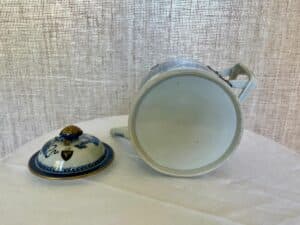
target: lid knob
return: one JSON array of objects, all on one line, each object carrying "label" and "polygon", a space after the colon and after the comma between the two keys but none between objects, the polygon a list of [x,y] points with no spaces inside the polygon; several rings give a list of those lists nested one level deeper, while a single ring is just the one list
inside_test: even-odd
[{"label": "lid knob", "polygon": [[60,136],[67,140],[73,140],[78,139],[79,136],[82,135],[83,131],[78,127],[74,125],[70,125],[66,127],[62,130],[61,129]]}]

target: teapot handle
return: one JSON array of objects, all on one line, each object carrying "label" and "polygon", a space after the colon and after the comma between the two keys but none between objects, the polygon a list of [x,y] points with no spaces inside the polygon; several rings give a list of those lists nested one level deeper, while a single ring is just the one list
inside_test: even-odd
[{"label": "teapot handle", "polygon": [[[225,69],[219,72],[214,70],[210,67],[208,65],[208,68],[214,72],[227,82],[233,88],[241,89],[241,91],[238,96],[240,102],[243,102],[249,94],[256,86],[256,80],[254,74],[244,65],[240,63],[237,64],[230,68]],[[236,79],[241,75],[246,75],[248,79],[244,79],[240,80]]]}]

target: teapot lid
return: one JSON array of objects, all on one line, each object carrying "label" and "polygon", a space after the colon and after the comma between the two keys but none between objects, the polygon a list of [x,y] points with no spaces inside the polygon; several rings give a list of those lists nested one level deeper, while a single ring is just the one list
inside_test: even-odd
[{"label": "teapot lid", "polygon": [[113,151],[110,146],[102,142],[96,137],[85,133],[78,127],[74,125],[70,125],[61,130],[60,134],[44,144],[40,151],[36,152],[29,161],[29,169],[35,174],[43,177],[62,178],[77,177],[90,174],[90,173],[107,166],[113,160]]}]

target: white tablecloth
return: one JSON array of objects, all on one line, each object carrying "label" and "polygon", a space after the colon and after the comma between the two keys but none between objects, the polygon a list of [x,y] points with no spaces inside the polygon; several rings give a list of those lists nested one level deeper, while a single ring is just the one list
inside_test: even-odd
[{"label": "white tablecloth", "polygon": [[21,147],[18,152],[0,162],[0,225],[7,225],[97,225],[123,224],[134,225],[175,224],[186,225],[197,224],[201,225],[210,224],[235,225],[239,224],[256,225],[300,225],[300,155],[266,138],[249,131],[245,131],[241,144],[235,153],[222,167],[207,175],[194,178],[176,178],[163,175],[152,170],[139,158],[126,140],[120,138],[114,139],[109,136],[109,129],[114,126],[120,126],[127,124],[127,116],[121,116],[93,120],[77,124],[86,132],[93,134],[112,146],[115,152],[115,159],[112,165],[96,175],[76,180],[46,180],[32,175],[27,168],[27,162],[30,156],[36,151],[49,139],[58,134],[58,131],[51,132]]}]

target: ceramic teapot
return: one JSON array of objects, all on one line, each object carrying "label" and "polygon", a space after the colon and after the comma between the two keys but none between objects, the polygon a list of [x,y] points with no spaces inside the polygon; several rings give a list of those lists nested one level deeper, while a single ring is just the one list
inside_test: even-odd
[{"label": "ceramic teapot", "polygon": [[[240,105],[246,98],[255,86],[255,79],[253,74],[247,67],[240,63],[230,68],[218,72],[210,67],[192,60],[180,59],[175,59],[154,66],[144,80],[134,100],[128,119],[128,127],[113,128],[110,133],[114,136],[119,136],[129,138],[139,156],[152,168],[164,174],[187,177],[204,174],[217,168],[229,157],[239,144],[243,130],[243,119]],[[241,90],[237,95],[235,89]]]}]

